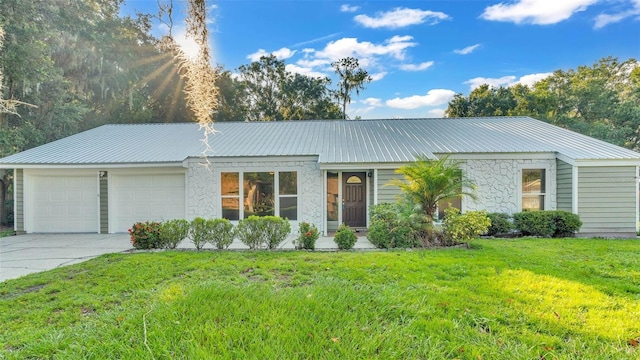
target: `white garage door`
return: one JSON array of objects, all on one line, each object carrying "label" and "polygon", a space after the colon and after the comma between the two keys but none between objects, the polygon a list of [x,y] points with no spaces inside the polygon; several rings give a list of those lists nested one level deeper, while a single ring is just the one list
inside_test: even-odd
[{"label": "white garage door", "polygon": [[97,175],[75,176],[38,176],[29,176],[29,187],[27,203],[25,207],[27,214],[27,222],[26,227],[28,232],[94,232],[98,232],[99,221],[98,206],[98,184]]},{"label": "white garage door", "polygon": [[112,175],[110,179],[110,190],[113,194],[110,198],[113,203],[109,205],[109,212],[111,219],[111,232],[125,232],[137,221],[158,221],[185,218],[185,174],[154,174],[152,175]]}]

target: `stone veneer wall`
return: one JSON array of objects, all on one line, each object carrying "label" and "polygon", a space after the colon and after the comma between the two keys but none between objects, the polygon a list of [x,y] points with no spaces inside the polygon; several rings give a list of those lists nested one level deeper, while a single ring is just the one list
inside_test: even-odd
[{"label": "stone veneer wall", "polygon": [[546,195],[549,199],[549,210],[556,209],[556,159],[542,160],[508,159],[469,159],[462,165],[463,173],[477,185],[477,200],[465,198],[462,205],[463,211],[484,210],[489,212],[514,213],[520,212],[520,192],[518,188],[520,184],[520,168],[546,168]]},{"label": "stone veneer wall", "polygon": [[[315,224],[322,232],[323,190],[323,176],[316,159],[304,160],[292,160],[285,158],[274,158],[257,160],[254,158],[249,161],[241,161],[237,160],[225,162],[218,161],[208,164],[202,161],[193,161],[188,163],[187,178],[187,216],[189,220],[199,216],[207,218],[217,218],[221,216],[220,193],[220,172],[258,172],[281,171],[297,171],[299,192],[298,197],[299,216],[298,221],[305,221]],[[297,228],[292,228],[292,231],[297,231]]]}]

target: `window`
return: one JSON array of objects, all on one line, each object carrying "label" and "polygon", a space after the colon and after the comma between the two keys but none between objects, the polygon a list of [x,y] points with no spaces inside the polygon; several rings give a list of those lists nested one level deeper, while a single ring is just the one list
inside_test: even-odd
[{"label": "window", "polygon": [[229,172],[227,173],[221,173],[221,187],[222,217],[231,220],[239,220],[239,212],[240,208],[239,203],[240,196],[239,189],[239,173],[235,172]]},{"label": "window", "polygon": [[[252,215],[261,216],[277,215],[293,220],[297,220],[298,205],[297,196],[297,171],[289,172],[221,172],[221,195],[222,217],[231,220],[238,220],[242,218],[247,218]],[[242,198],[242,207],[239,203]]]},{"label": "window", "polygon": [[297,220],[297,172],[279,172],[279,213],[281,217],[291,220]]},{"label": "window", "polygon": [[437,215],[437,221],[441,221],[444,219],[445,215],[445,210],[450,207],[457,208],[459,211],[461,208],[461,197],[457,197],[455,198],[445,199],[438,202],[437,208],[437,212],[436,217]]},{"label": "window", "polygon": [[546,184],[546,169],[522,169],[522,211],[543,210],[545,209]]},{"label": "window", "polygon": [[338,173],[328,172],[327,175],[327,221],[338,221]]}]

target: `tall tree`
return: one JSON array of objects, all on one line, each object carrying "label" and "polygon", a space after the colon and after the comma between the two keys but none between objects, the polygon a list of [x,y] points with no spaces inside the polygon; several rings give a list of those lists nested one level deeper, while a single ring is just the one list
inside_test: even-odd
[{"label": "tall tree", "polygon": [[228,93],[233,94],[234,89],[242,88],[245,96],[244,106],[246,110],[247,121],[268,121],[322,119],[342,117],[339,108],[332,102],[328,86],[331,81],[327,78],[316,78],[304,75],[292,73],[286,70],[285,61],[277,59],[274,55],[262,56],[260,60],[239,67],[239,86],[232,85]]},{"label": "tall tree", "polygon": [[531,116],[550,123],[634,150],[640,150],[640,76],[640,63],[634,59],[621,62],[612,56],[600,60],[591,66],[581,66],[576,69],[557,70],[550,76],[537,82],[530,87],[522,85],[494,88],[483,85],[474,90],[467,96],[458,93],[451,101],[446,111],[446,116],[455,117],[513,115]]},{"label": "tall tree", "polygon": [[343,119],[347,119],[346,111],[346,107],[351,101],[351,94],[355,91],[356,95],[359,95],[360,90],[364,90],[365,84],[371,82],[372,78],[368,75],[367,71],[360,68],[358,59],[351,57],[347,57],[331,63],[331,65],[339,77],[338,89],[335,94],[335,96],[342,106]]}]

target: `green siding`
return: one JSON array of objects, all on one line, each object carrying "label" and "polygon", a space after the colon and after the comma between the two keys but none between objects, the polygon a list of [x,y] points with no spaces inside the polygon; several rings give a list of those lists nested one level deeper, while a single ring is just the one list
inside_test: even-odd
[{"label": "green siding", "polygon": [[23,169],[15,169],[14,196],[14,202],[15,206],[14,215],[15,229],[18,234],[21,234],[25,232],[24,227],[24,178]]},{"label": "green siding", "polygon": [[101,177],[99,181],[100,205],[99,213],[100,221],[100,233],[105,234],[109,233],[108,222],[108,181],[107,172],[105,171]]},{"label": "green siding", "polygon": [[578,212],[583,223],[580,233],[635,232],[636,228],[636,196],[638,189],[636,177],[636,166],[621,166],[617,167],[578,167]]},{"label": "green siding", "polygon": [[396,201],[401,192],[400,188],[396,186],[392,186],[386,185],[391,179],[401,178],[401,175],[396,174],[395,170],[389,169],[382,169],[378,171],[378,203],[385,203],[392,202]]},{"label": "green siding", "polygon": [[557,209],[572,212],[573,198],[573,188],[572,184],[573,176],[573,166],[558,159],[557,164],[557,177],[556,181],[557,191]]}]

